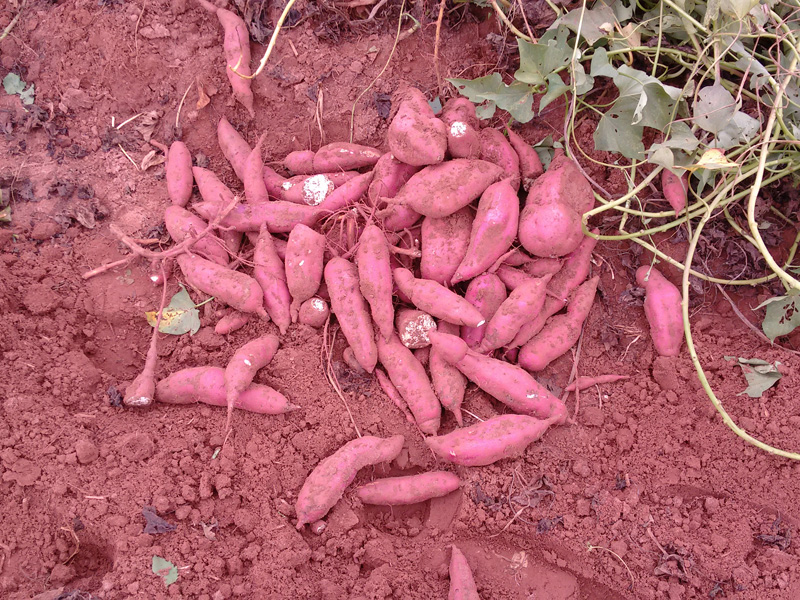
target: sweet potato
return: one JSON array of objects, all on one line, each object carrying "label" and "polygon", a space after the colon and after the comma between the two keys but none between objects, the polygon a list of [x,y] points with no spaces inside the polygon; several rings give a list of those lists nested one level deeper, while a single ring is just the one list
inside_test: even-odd
[{"label": "sweet potato", "polygon": [[438,458],[449,463],[472,467],[488,465],[502,459],[520,456],[530,444],[541,437],[551,425],[558,422],[555,416],[544,420],[524,415],[507,414],[494,417],[467,427],[459,429],[445,435],[428,437],[424,441]]},{"label": "sweet potato", "polygon": [[[474,278],[469,284],[463,297],[479,310],[486,321],[490,320],[507,296],[507,291],[506,287],[497,275],[487,273]],[[482,341],[485,333],[486,323],[476,328],[467,326],[461,326],[461,336],[469,347],[474,347]]]},{"label": "sweet potato", "polygon": [[215,333],[219,335],[226,335],[241,328],[246,325],[250,318],[250,315],[246,313],[242,313],[238,311],[232,310],[221,318],[217,323],[215,327]]},{"label": "sweet potato", "polygon": [[541,278],[532,279],[515,288],[501,305],[487,324],[483,340],[475,351],[485,354],[506,345],[513,340],[523,325],[537,316],[544,304],[546,297],[546,287],[553,275],[547,275]]},{"label": "sweet potato", "polygon": [[331,310],[337,318],[340,327],[349,344],[352,348],[359,363],[366,371],[371,373],[375,368],[378,358],[378,351],[376,345],[372,322],[367,304],[360,292],[357,268],[350,262],[343,258],[335,257],[328,262],[324,270],[324,277],[331,302]]},{"label": "sweet potato", "polygon": [[243,180],[245,199],[251,203],[256,203],[267,202],[269,198],[268,192],[263,177],[263,170],[262,147],[266,134],[262,134],[257,143],[248,156],[243,167]]},{"label": "sweet potato", "polygon": [[472,572],[466,559],[462,552],[455,545],[451,545],[451,556],[449,568],[450,583],[448,600],[480,600]]},{"label": "sweet potato", "polygon": [[407,405],[397,389],[384,372],[377,367],[374,372],[378,381],[380,387],[387,396],[403,413],[406,417],[407,421],[413,425],[415,421],[413,416],[408,409]]},{"label": "sweet potato", "polygon": [[322,147],[316,152],[313,158],[313,173],[354,170],[364,167],[375,165],[381,156],[380,152],[373,148],[361,145],[344,142],[333,142]]},{"label": "sweet potato", "polygon": [[662,171],[661,179],[663,195],[675,212],[677,216],[686,206],[688,194],[688,171],[680,176],[665,168]]},{"label": "sweet potato", "polygon": [[392,204],[379,211],[378,217],[384,230],[388,232],[396,232],[412,228],[423,216],[409,206],[397,204]]},{"label": "sweet potato", "polygon": [[465,207],[452,214],[441,218],[427,217],[423,219],[421,230],[421,252],[420,269],[421,277],[448,286],[465,256],[469,246],[471,232],[473,228],[473,213],[470,207]]},{"label": "sweet potato", "polygon": [[373,176],[372,171],[359,175],[339,186],[317,206],[326,214],[338,211],[360,200],[367,192]]},{"label": "sweet potato", "polygon": [[367,466],[391,461],[398,456],[403,447],[404,438],[401,434],[388,438],[380,438],[372,436],[366,436],[352,440],[317,465],[305,481],[298,495],[295,507],[298,520],[296,529],[301,529],[305,524],[312,523],[324,517],[342,496],[345,490],[355,478],[359,470]]},{"label": "sweet potato", "polygon": [[516,152],[519,159],[523,188],[527,191],[538,177],[544,173],[544,169],[540,159],[535,149],[525,142],[519,134],[507,126],[506,129],[510,143]]},{"label": "sweet potato", "polygon": [[322,173],[314,175],[298,175],[283,182],[281,199],[291,202],[313,206],[318,205],[330,195],[339,186],[360,175],[356,170],[337,173]]},{"label": "sweet potato", "polygon": [[388,243],[384,234],[379,227],[370,224],[365,227],[359,239],[359,245],[356,256],[361,294],[367,301],[370,307],[372,317],[382,336],[387,339],[392,333],[394,325],[393,281]]},{"label": "sweet potato", "polygon": [[236,350],[225,368],[224,376],[227,407],[227,415],[225,431],[229,431],[233,408],[240,396],[251,384],[257,372],[272,360],[279,346],[279,340],[275,335],[267,334],[250,341]]},{"label": "sweet potato", "polygon": [[486,161],[466,159],[455,159],[439,164],[426,167],[412,176],[394,197],[386,200],[388,204],[405,204],[424,216],[441,217],[450,215],[466,206],[479,197],[488,187],[502,176],[503,170],[496,165]]},{"label": "sweet potato", "polygon": [[263,292],[256,280],[242,273],[230,270],[217,264],[190,254],[184,254],[177,257],[177,261],[189,285],[209,295],[213,296],[237,310],[248,313],[255,313],[263,317],[267,316],[263,305],[264,301]]},{"label": "sweet potato", "polygon": [[[561,270],[564,263],[564,260],[560,258],[538,258],[517,266],[521,266],[523,271],[527,274],[533,277],[542,277],[546,275],[553,275],[557,273]],[[594,239],[588,237],[585,239]]]},{"label": "sweet potato", "polygon": [[398,506],[424,502],[432,498],[444,496],[458,489],[460,485],[460,481],[457,475],[444,471],[434,471],[414,475],[379,479],[356,489],[355,494],[363,504]]},{"label": "sweet potato", "polygon": [[276,172],[270,167],[267,165],[263,165],[263,180],[266,188],[271,199],[276,200],[285,200],[285,191],[283,187],[288,180]]},{"label": "sweet potato", "polygon": [[610,374],[591,377],[589,376],[583,376],[579,377],[572,383],[565,388],[566,392],[581,391],[587,389],[595,385],[601,385],[631,378],[628,376]]},{"label": "sweet potato", "polygon": [[313,163],[315,152],[310,150],[303,150],[290,152],[285,158],[283,162],[284,167],[294,174],[315,174]]},{"label": "sweet potato", "polygon": [[518,364],[529,371],[541,371],[551,362],[565,353],[578,341],[583,324],[590,312],[599,280],[599,275],[579,286],[567,308],[567,312],[562,315],[557,315],[549,319],[540,332],[527,342],[520,350],[518,357]]},{"label": "sweet potato", "polygon": [[645,265],[639,268],[636,273],[636,282],[645,289],[644,311],[649,324],[653,343],[659,355],[669,357],[679,355],[684,335],[683,317],[681,304],[682,300],[681,291],[661,274],[655,267]]},{"label": "sweet potato", "polygon": [[436,282],[423,279],[415,279],[413,275],[408,269],[396,268],[393,272],[394,279],[398,287],[411,301],[417,308],[437,318],[456,324],[477,327],[483,324],[485,320],[481,313],[470,302]]},{"label": "sweet potato", "polygon": [[403,163],[397,159],[390,153],[383,154],[375,165],[373,171],[374,175],[368,191],[368,196],[371,206],[377,206],[380,197],[392,198],[419,168],[415,166]]},{"label": "sweet potato", "polygon": [[[299,223],[312,227],[325,214],[317,207],[305,206],[283,201],[272,201],[263,203],[248,205],[237,204],[221,221],[221,227],[230,228],[237,232],[259,231],[262,225],[266,225],[270,233],[289,233]],[[219,204],[203,203],[193,204],[193,209],[200,215],[209,220],[215,217],[219,209]]]},{"label": "sweet potato", "polygon": [[231,165],[238,178],[243,182],[245,173],[245,163],[252,150],[249,145],[239,133],[229,122],[225,117],[222,117],[218,123],[217,134],[219,144],[223,154]]},{"label": "sweet potato", "polygon": [[[217,176],[213,171],[199,167],[193,167],[192,170],[194,181],[196,182],[200,195],[205,202],[218,208],[226,206],[232,202],[234,195],[231,191]],[[204,218],[208,218],[206,214],[200,213]],[[244,170],[244,163],[242,167]]]},{"label": "sweet potato", "polygon": [[263,300],[267,311],[281,333],[285,334],[291,321],[290,312],[291,296],[286,281],[285,267],[275,248],[275,242],[266,227],[262,227],[255,245],[253,260],[254,264],[253,276],[263,291]]},{"label": "sweet potato", "polygon": [[[166,228],[171,237],[176,243],[180,243],[206,229],[208,225],[203,219],[197,217],[178,205],[171,205],[164,210],[164,220]],[[229,263],[228,253],[225,249],[223,242],[216,236],[209,233],[193,244],[193,251],[199,253],[213,262],[225,266]]]},{"label": "sweet potato", "polygon": [[503,180],[489,186],[482,195],[478,204],[478,208],[472,224],[468,248],[451,281],[452,284],[471,279],[484,272],[501,256],[509,250],[517,235],[519,216],[519,200],[515,190],[509,182]]},{"label": "sweet potato", "polygon": [[523,271],[519,269],[505,265],[500,265],[494,274],[501,280],[508,290],[513,290],[529,281],[533,278]]},{"label": "sweet potato", "polygon": [[444,123],[436,118],[423,93],[415,88],[409,88],[397,96],[399,107],[397,112],[389,126],[387,140],[390,151],[398,160],[410,165],[418,166],[439,164],[444,160],[447,148],[447,129]]},{"label": "sweet potato", "polygon": [[498,130],[491,128],[483,128],[480,133],[481,148],[480,157],[483,160],[494,163],[503,169],[502,179],[508,182],[516,193],[519,189],[521,181],[520,166],[520,160],[515,150],[503,134]]},{"label": "sweet potato", "polygon": [[441,406],[432,389],[424,368],[409,349],[402,344],[397,336],[393,334],[388,341],[379,335],[377,345],[379,358],[387,373],[392,383],[396,387],[412,413],[419,428],[423,433],[435,435],[439,428],[441,417]]},{"label": "sweet potato", "polygon": [[464,97],[457,97],[449,100],[445,103],[440,117],[447,127],[447,147],[451,158],[479,158],[481,147],[480,135],[478,130],[479,124],[475,111],[475,105]]},{"label": "sweet potato", "polygon": [[169,198],[174,205],[185,207],[191,197],[193,184],[192,165],[192,156],[186,145],[180,141],[174,141],[166,154],[165,176]]},{"label": "sweet potato", "polygon": [[[216,406],[226,406],[225,375],[224,369],[211,366],[203,366],[178,370],[156,384],[156,400],[163,403],[174,404],[188,404],[200,402]],[[251,384],[238,396],[233,408],[264,414],[283,414],[301,408],[291,403],[283,394],[265,385]]]},{"label": "sweet potato", "polygon": [[430,342],[428,335],[429,330],[436,330],[437,326],[433,318],[428,314],[418,310],[407,308],[399,308],[396,314],[395,323],[399,338],[403,345],[410,349],[419,349],[429,346]]},{"label": "sweet potato", "polygon": [[286,280],[292,299],[290,309],[292,321],[296,323],[300,304],[314,296],[318,289],[321,281],[324,263],[324,254],[326,242],[326,238],[303,224],[299,224],[290,232],[287,244],[285,264]]},{"label": "sweet potato", "polygon": [[[463,425],[461,409],[466,389],[467,378],[454,366],[450,363],[436,349],[430,348],[429,367],[433,389],[442,406],[453,413],[459,426]],[[457,336],[459,332],[459,327],[441,320],[437,326],[437,331]]]},{"label": "sweet potato", "polygon": [[521,368],[504,361],[485,356],[468,349],[466,343],[458,337],[432,331],[429,335],[433,347],[449,362],[459,369],[466,377],[484,391],[516,412],[542,418],[554,418],[558,424],[566,420],[566,409],[563,403],[540,384],[528,373]]},{"label": "sweet potato", "polygon": [[318,329],[324,325],[330,314],[330,310],[327,303],[320,298],[315,297],[307,300],[301,304],[298,313],[298,322]]}]

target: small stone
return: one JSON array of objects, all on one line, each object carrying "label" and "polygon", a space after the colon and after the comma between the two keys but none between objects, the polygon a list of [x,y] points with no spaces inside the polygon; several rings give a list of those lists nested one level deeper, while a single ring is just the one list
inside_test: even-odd
[{"label": "small stone", "polygon": [[99,456],[99,451],[96,445],[92,442],[88,440],[79,440],[75,445],[75,450],[77,457],[79,463],[84,465],[95,461]]},{"label": "small stone", "polygon": [[58,234],[61,229],[59,225],[52,221],[42,221],[35,224],[30,236],[34,240],[41,241],[49,239]]},{"label": "small stone", "polygon": [[714,497],[706,497],[704,501],[704,507],[707,513],[711,514],[715,514],[719,510],[720,504],[719,500]]},{"label": "small stone", "polygon": [[62,586],[75,578],[76,574],[74,567],[61,564],[57,564],[52,570],[50,576],[50,585],[55,586]]},{"label": "small stone", "polygon": [[592,472],[589,466],[587,460],[578,458],[574,461],[572,468],[573,472],[577,475],[581,477],[586,477],[590,476]]},{"label": "small stone", "polygon": [[586,407],[582,412],[582,420],[585,425],[591,427],[600,427],[603,425],[605,417],[603,410],[595,406]]}]

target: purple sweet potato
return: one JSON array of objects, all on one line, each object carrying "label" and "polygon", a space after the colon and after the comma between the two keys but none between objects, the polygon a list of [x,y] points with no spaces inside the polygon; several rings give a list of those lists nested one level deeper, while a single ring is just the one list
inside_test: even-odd
[{"label": "purple sweet potato", "polygon": [[180,141],[174,141],[166,154],[165,178],[169,197],[172,203],[178,206],[185,207],[191,197],[193,184],[192,165],[192,157],[186,145]]},{"label": "purple sweet potato", "polygon": [[[238,232],[259,231],[262,225],[266,225],[270,233],[289,233],[299,223],[312,227],[325,214],[317,207],[305,206],[283,201],[271,201],[263,203],[248,205],[238,204],[222,219],[220,225]],[[203,203],[193,204],[193,209],[206,219],[213,219],[219,211],[219,204]]]},{"label": "purple sweet potato", "polygon": [[367,192],[373,176],[371,171],[352,178],[348,181],[339,186],[321,202],[318,206],[325,214],[336,212],[360,200]]},{"label": "purple sweet potato", "polygon": [[245,199],[251,203],[256,203],[267,202],[270,198],[263,177],[263,170],[262,147],[266,134],[262,134],[257,143],[248,156],[244,164],[243,171],[243,179]]},{"label": "purple sweet potato", "polygon": [[[176,243],[180,243],[192,236],[196,235],[207,228],[208,224],[202,219],[194,215],[185,209],[177,205],[172,205],[165,208],[164,217],[165,225],[170,236]],[[193,251],[220,265],[226,266],[230,262],[222,240],[210,232],[193,244]]]},{"label": "purple sweet potato", "polygon": [[451,558],[449,566],[450,585],[449,589],[448,600],[480,600],[472,572],[466,559],[462,552],[455,545],[451,545]]},{"label": "purple sweet potato", "polygon": [[322,299],[317,297],[313,297],[302,303],[299,309],[298,318],[298,322],[315,328],[319,328],[323,326],[327,320],[330,314],[330,310],[328,304]]},{"label": "purple sweet potato", "polygon": [[645,289],[644,311],[650,327],[653,343],[659,355],[669,357],[678,355],[684,338],[684,333],[681,291],[660,273],[656,268],[645,265],[639,268],[636,273],[636,282]]},{"label": "purple sweet potato", "polygon": [[422,278],[431,280],[448,287],[467,251],[470,243],[470,237],[474,227],[473,222],[473,213],[470,207],[464,207],[451,215],[439,218],[427,217],[423,219],[421,231],[421,248],[420,273]]},{"label": "purple sweet potato", "polygon": [[322,173],[314,175],[299,175],[284,181],[281,187],[283,191],[281,199],[291,202],[313,206],[318,205],[330,195],[338,187],[360,175],[356,170],[336,173]]},{"label": "purple sweet potato", "polygon": [[665,168],[662,172],[661,182],[663,195],[675,212],[677,216],[686,206],[688,194],[688,171],[680,176]]},{"label": "purple sweet potato", "polygon": [[226,366],[224,377],[227,408],[227,417],[225,430],[229,431],[232,412],[234,407],[241,394],[250,386],[257,372],[272,360],[279,346],[279,340],[275,335],[266,334],[248,342],[236,350]]},{"label": "purple sweet potato", "polygon": [[[490,320],[497,310],[507,297],[507,288],[499,277],[494,274],[486,273],[473,279],[467,287],[464,297],[480,311],[486,321]],[[478,327],[461,326],[461,336],[470,348],[477,346],[482,340],[485,333],[486,323]]]},{"label": "purple sweet potato", "polygon": [[403,307],[398,309],[396,313],[395,324],[400,341],[408,348],[413,350],[427,347],[430,343],[428,336],[429,330],[436,330],[437,325],[434,319],[427,313],[414,309]]},{"label": "purple sweet potato", "polygon": [[513,290],[532,279],[533,278],[523,271],[506,265],[500,265],[495,272],[495,273],[509,290]]},{"label": "purple sweet potato", "polygon": [[315,152],[310,150],[303,150],[290,152],[285,158],[283,162],[284,167],[294,174],[314,174],[313,159],[314,161]]},{"label": "purple sweet potato", "polygon": [[249,314],[233,310],[232,310],[220,319],[215,326],[215,333],[219,335],[226,335],[241,328],[246,325],[250,318]]},{"label": "purple sweet potato", "polygon": [[397,159],[390,153],[386,153],[380,157],[373,170],[374,175],[368,191],[368,198],[372,206],[377,206],[380,198],[393,198],[411,176],[419,170],[419,167],[403,163]]},{"label": "purple sweet potato", "polygon": [[400,161],[410,165],[418,166],[439,164],[444,160],[447,148],[447,129],[444,123],[435,116],[422,92],[414,88],[410,88],[399,94],[398,98],[399,108],[388,129],[387,140],[390,151]]},{"label": "purple sweet potato", "polygon": [[436,471],[407,476],[386,478],[377,480],[357,488],[355,495],[365,504],[394,506],[413,504],[426,501],[432,498],[444,496],[458,489],[460,485],[460,481],[457,475],[444,471]]},{"label": "purple sweet potato", "polygon": [[520,163],[518,155],[510,143],[500,131],[492,128],[486,128],[480,131],[481,148],[480,159],[491,162],[501,167],[503,171],[502,179],[510,184],[516,193],[519,189],[521,181]]},{"label": "purple sweet potato", "polygon": [[231,165],[238,178],[243,181],[245,172],[245,163],[252,150],[248,144],[244,139],[224,116],[219,120],[217,131],[219,144],[223,154]]}]

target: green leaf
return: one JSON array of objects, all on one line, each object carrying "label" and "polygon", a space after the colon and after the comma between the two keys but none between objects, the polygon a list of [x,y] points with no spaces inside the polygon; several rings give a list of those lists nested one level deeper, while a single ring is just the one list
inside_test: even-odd
[{"label": "green leaf", "polygon": [[574,9],[555,22],[560,25],[564,25],[577,34],[578,33],[587,40],[588,44],[592,45],[599,40],[608,36],[614,30],[617,20],[613,10],[606,4],[602,2],[598,2],[594,8],[585,10],[581,8]]},{"label": "green leaf", "polygon": [[[737,395],[742,395],[746,394],[753,398],[760,398],[766,390],[772,387],[782,376],[778,369],[779,361],[773,364],[763,360],[755,358],[751,359],[738,358],[737,361],[743,372],[748,385],[746,389]],[[727,361],[735,357],[725,356]]]},{"label": "green leaf", "polygon": [[547,77],[557,69],[567,65],[572,55],[572,49],[567,42],[568,30],[562,27],[558,29],[555,39],[550,39],[543,43],[532,43],[518,39],[520,59],[520,68],[516,71],[514,76],[516,80],[530,85],[543,86]]},{"label": "green leaf", "polygon": [[19,95],[21,100],[26,105],[31,105],[34,101],[34,85],[32,84],[25,90],[26,83],[15,73],[8,73],[3,80],[3,87],[7,94],[14,95]]},{"label": "green leaf", "polygon": [[720,0],[720,10],[724,13],[734,17],[740,20],[744,19],[751,10],[759,4],[759,0]]},{"label": "green leaf", "polygon": [[760,129],[761,122],[743,112],[737,111],[733,116],[729,122],[717,135],[713,147],[725,149],[729,149],[747,142],[755,136]]},{"label": "green leaf", "polygon": [[607,51],[602,47],[596,49],[591,61],[590,74],[593,77],[604,76],[614,78],[617,74],[617,69],[610,64],[608,60]]},{"label": "green leaf", "polygon": [[471,101],[477,104],[487,101],[493,102],[496,106],[510,113],[513,118],[523,124],[533,119],[533,89],[527,84],[516,82],[506,86],[498,72],[493,74],[472,80],[456,79],[448,79],[461,93]]},{"label": "green leaf", "polygon": [[497,106],[494,102],[488,101],[476,107],[476,115],[480,120],[484,120],[489,119],[495,114]]},{"label": "green leaf", "polygon": [[442,111],[442,106],[440,98],[438,96],[431,101],[427,102],[433,111],[435,115]]},{"label": "green leaf", "polygon": [[672,86],[667,86],[657,79],[643,72],[621,64],[613,81],[619,89],[620,96],[614,104],[614,108],[620,113],[631,112],[633,116],[632,124],[645,126],[663,130],[672,122],[672,115],[674,107],[680,96],[680,89]]},{"label": "green leaf", "polygon": [[762,329],[765,335],[772,341],[781,336],[791,333],[796,327],[800,326],[800,297],[796,291],[792,290],[787,296],[775,297],[767,300],[759,305],[756,309],[766,307],[766,313],[762,325]]},{"label": "green leaf", "polygon": [[560,76],[558,74],[552,73],[547,78],[547,91],[540,100],[539,109],[540,114],[549,104],[561,96],[565,94],[570,90],[570,86],[564,83]]},{"label": "green leaf", "polygon": [[693,118],[699,127],[715,135],[724,129],[729,123],[738,109],[733,97],[720,83],[716,83],[699,90],[693,109]]},{"label": "green leaf", "polygon": [[642,141],[643,127],[631,124],[631,120],[629,115],[622,116],[616,113],[612,107],[600,120],[593,136],[596,149],[619,153],[632,160],[641,160],[644,156],[644,146]]},{"label": "green leaf", "polygon": [[[164,310],[159,328],[159,332],[175,335],[181,335],[188,332],[192,336],[201,328],[199,313],[186,288],[182,287],[180,291],[173,296],[169,304]],[[145,313],[148,322],[152,327],[156,327],[158,310]]]},{"label": "green leaf", "polygon": [[648,150],[648,162],[671,169],[675,166],[688,166],[691,162],[690,154],[699,146],[699,142],[694,136],[690,128],[686,123],[679,121],[672,123],[669,138],[663,142],[656,144],[652,144]]},{"label": "green leaf", "polygon": [[154,555],[152,558],[152,572],[157,575],[161,576],[164,582],[167,587],[177,581],[178,577],[178,569],[173,563],[159,556]]}]

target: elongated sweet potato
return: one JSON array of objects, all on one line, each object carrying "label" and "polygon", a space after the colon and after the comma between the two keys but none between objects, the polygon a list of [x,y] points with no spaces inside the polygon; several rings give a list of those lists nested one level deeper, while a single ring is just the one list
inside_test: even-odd
[{"label": "elongated sweet potato", "polygon": [[315,154],[313,160],[313,173],[354,170],[364,167],[375,165],[382,154],[376,149],[366,146],[344,142],[334,142],[321,147]]},{"label": "elongated sweet potato", "polygon": [[543,307],[546,297],[546,287],[552,278],[551,274],[544,277],[533,279],[515,288],[487,323],[484,337],[481,343],[475,350],[480,353],[488,353],[507,344],[513,340],[523,325],[536,317]]},{"label": "elongated sweet potato", "polygon": [[682,295],[679,289],[662,275],[656,268],[645,265],[639,268],[636,273],[637,284],[645,288],[645,299],[644,306],[645,314],[650,325],[651,335],[656,350],[662,356],[677,356],[680,352],[681,345],[684,338],[683,318],[681,305]]},{"label": "elongated sweet potato", "polygon": [[568,392],[575,391],[581,391],[589,388],[595,385],[600,385],[609,383],[613,383],[617,381],[629,379],[629,376],[608,374],[609,375],[591,376],[583,376],[579,377],[564,389]]},{"label": "elongated sweet potato", "polygon": [[498,267],[495,273],[501,280],[508,290],[513,290],[527,282],[529,282],[533,278],[520,269],[508,266],[503,264]]},{"label": "elongated sweet potato", "polygon": [[450,585],[449,589],[448,600],[480,600],[472,572],[466,559],[462,552],[455,545],[451,545],[451,558],[449,567]]},{"label": "elongated sweet potato", "polygon": [[342,331],[353,351],[359,363],[366,371],[371,373],[375,368],[378,358],[378,351],[376,345],[372,322],[367,304],[360,292],[359,287],[358,272],[356,266],[342,258],[336,257],[329,260],[324,270],[324,278],[331,302],[331,310],[337,318]]},{"label": "elongated sweet potato", "polygon": [[262,227],[261,231],[255,244],[253,276],[263,291],[263,299],[267,312],[278,327],[281,334],[285,334],[291,321],[290,312],[291,296],[286,282],[285,267],[276,250],[274,241],[266,227]]},{"label": "elongated sweet potato", "polygon": [[481,196],[472,226],[468,248],[451,281],[452,284],[471,279],[484,272],[501,256],[508,251],[517,235],[519,216],[519,200],[513,186],[505,179],[489,186]]},{"label": "elongated sweet potato", "polygon": [[[507,297],[507,291],[506,287],[500,278],[494,274],[485,273],[473,279],[468,286],[464,296],[465,299],[478,309],[486,321],[490,320],[497,310]],[[461,326],[461,336],[469,347],[474,347],[482,341],[485,333],[486,323],[478,327]]]},{"label": "elongated sweet potato", "polygon": [[473,230],[473,213],[470,207],[465,207],[450,215],[439,218],[427,217],[423,219],[421,230],[421,252],[420,269],[421,277],[448,286],[465,256],[469,247],[471,231]]},{"label": "elongated sweet potato", "polygon": [[521,348],[518,357],[518,364],[529,371],[539,371],[544,369],[548,364],[568,351],[578,340],[584,322],[588,316],[591,309],[599,280],[599,275],[579,286],[567,308],[567,312],[562,315],[557,315],[549,319],[540,332],[536,335]]},{"label": "elongated sweet potato", "polygon": [[483,324],[485,320],[481,313],[469,302],[454,292],[435,282],[423,279],[416,279],[410,271],[401,267],[393,270],[394,279],[398,287],[411,301],[418,308],[437,318],[459,325],[466,325],[477,327]]},{"label": "elongated sweet potato", "polygon": [[[214,172],[204,168],[198,167],[192,167],[192,173],[200,194],[204,201],[216,207],[226,206],[233,200],[234,195],[228,187],[218,178]],[[204,218],[208,217],[198,211]],[[244,169],[244,162],[241,167]]]},{"label": "elongated sweet potato", "polygon": [[502,179],[508,182],[515,192],[519,190],[521,179],[519,158],[513,147],[501,132],[492,128],[485,128],[480,132],[481,148],[480,158],[493,163],[501,167],[503,171]]},{"label": "elongated sweet potato", "polygon": [[431,435],[435,435],[439,428],[441,417],[441,406],[432,389],[424,368],[409,349],[402,344],[397,336],[393,334],[387,341],[380,335],[377,344],[379,358],[393,384],[402,396],[413,415],[420,430],[424,433]]},{"label": "elongated sweet potato", "polygon": [[388,232],[396,232],[413,227],[423,216],[409,206],[397,204],[392,204],[381,210],[377,215],[384,230]]},{"label": "elongated sweet potato", "polygon": [[344,172],[323,173],[312,175],[299,175],[284,181],[281,186],[283,191],[281,199],[291,202],[313,206],[318,205],[330,195],[338,187],[360,175],[357,171],[346,171]]},{"label": "elongated sweet potato", "polygon": [[[553,275],[557,273],[561,270],[564,263],[564,260],[560,258],[537,258],[516,266],[521,266],[523,271],[527,274],[533,277],[542,277],[546,275]],[[594,238],[585,238],[589,240]]]},{"label": "elongated sweet potato", "polygon": [[425,442],[439,459],[451,463],[466,466],[485,466],[502,459],[515,457],[522,454],[531,443],[541,437],[551,425],[557,423],[556,417],[544,420],[524,415],[508,414],[494,417],[467,427],[459,429],[445,435],[426,438]]},{"label": "elongated sweet potato", "polygon": [[324,236],[302,224],[298,224],[289,235],[286,250],[285,268],[286,272],[286,280],[292,299],[290,310],[293,323],[297,320],[299,308],[302,303],[315,295],[320,285],[323,271],[326,240]]},{"label": "elongated sweet potato", "polygon": [[387,140],[390,151],[397,159],[407,164],[418,166],[438,164],[444,160],[447,148],[447,129],[444,123],[436,118],[423,93],[415,88],[409,88],[398,94],[399,108],[388,129]]},{"label": "elongated sweet potato", "polygon": [[[237,204],[222,220],[220,226],[230,228],[238,232],[259,231],[262,225],[266,225],[270,233],[289,233],[299,223],[312,227],[325,213],[317,207],[305,206],[283,201],[272,201],[263,203],[248,205]],[[206,219],[213,219],[219,211],[219,205],[203,202],[191,206],[195,211]]]},{"label": "elongated sweet potato", "polygon": [[315,174],[313,163],[315,152],[310,150],[303,150],[290,152],[285,158],[283,162],[284,167],[293,173],[298,174]]},{"label": "elongated sweet potato", "polygon": [[372,436],[366,436],[352,440],[318,464],[307,478],[299,492],[296,504],[297,529],[301,529],[305,524],[312,523],[324,517],[342,496],[361,468],[393,460],[398,456],[403,446],[404,438],[401,434],[388,438],[380,438]]},{"label": "elongated sweet potato", "polygon": [[523,369],[504,361],[485,356],[468,349],[466,343],[458,337],[432,331],[429,335],[433,347],[449,362],[459,369],[467,378],[483,390],[518,413],[544,418],[554,418],[556,423],[562,423],[566,418],[566,409],[563,403]]},{"label": "elongated sweet potato", "polygon": [[393,198],[396,194],[412,175],[418,171],[419,167],[403,163],[396,158],[390,153],[386,153],[380,157],[373,170],[374,175],[368,191],[368,196],[371,206],[377,206],[380,197]]},{"label": "elongated sweet potato", "polygon": [[230,123],[225,117],[222,117],[218,123],[217,134],[219,144],[223,154],[231,165],[238,178],[243,182],[245,173],[245,163],[252,150],[249,145],[234,127]]},{"label": "elongated sweet potato", "polygon": [[283,187],[288,180],[276,172],[270,167],[267,165],[263,165],[263,178],[265,186],[271,199],[276,200],[285,200],[285,191]]},{"label": "elongated sweet potato", "polygon": [[381,334],[385,338],[390,337],[393,331],[394,321],[393,290],[393,280],[388,243],[384,234],[379,227],[370,224],[365,227],[359,239],[359,245],[356,256],[358,268],[360,290],[362,295],[369,303],[372,317]]},{"label": "elongated sweet potato", "polygon": [[680,176],[665,168],[663,169],[661,179],[663,195],[675,212],[677,216],[686,206],[688,194],[688,171]]},{"label": "elongated sweet potato", "polygon": [[227,365],[224,374],[226,399],[228,412],[225,430],[229,430],[232,412],[236,402],[247,387],[250,386],[257,372],[272,360],[279,346],[279,340],[275,335],[267,334],[250,341],[236,350]]},{"label": "elongated sweet potato", "polygon": [[403,413],[410,424],[416,424],[413,416],[410,412],[404,400],[397,389],[384,372],[377,367],[374,372],[378,381],[380,387],[387,396]]},{"label": "elongated sweet potato", "polygon": [[432,498],[444,496],[458,489],[460,485],[460,481],[457,475],[444,471],[434,471],[415,475],[380,479],[357,488],[355,494],[364,504],[383,505],[407,505],[426,501]]},{"label": "elongated sweet potato", "polygon": [[240,311],[231,310],[231,311],[220,319],[215,326],[215,333],[219,335],[226,335],[241,328],[246,325],[250,318],[250,314],[238,312]]},{"label": "elongated sweet potato", "polygon": [[262,147],[266,134],[262,134],[259,139],[256,145],[252,150],[245,161],[243,168],[243,180],[245,199],[251,203],[259,203],[269,201],[269,195],[263,177],[263,170]]},{"label": "elongated sweet potato", "polygon": [[394,197],[386,200],[388,204],[405,204],[424,216],[443,217],[452,214],[469,204],[483,193],[487,187],[499,179],[503,172],[501,168],[494,164],[486,161],[466,159],[455,159],[439,164],[426,167],[412,176]]},{"label": "elongated sweet potato", "polygon": [[481,145],[480,135],[478,130],[479,124],[475,111],[475,105],[464,97],[457,97],[449,100],[445,103],[440,117],[447,127],[447,147],[451,158],[476,158],[480,157]]},{"label": "elongated sweet potato", "polygon": [[174,141],[166,154],[165,178],[169,197],[172,203],[178,206],[185,207],[191,197],[193,184],[192,165],[192,156],[186,145],[180,141]]},{"label": "elongated sweet potato", "polygon": [[[429,367],[433,389],[442,406],[453,413],[459,426],[463,425],[461,409],[466,389],[467,378],[456,367],[445,359],[435,348],[430,348]],[[441,320],[437,325],[437,331],[457,336],[459,335],[459,327]]]},{"label": "elongated sweet potato", "polygon": [[510,143],[516,152],[519,158],[523,189],[527,191],[538,177],[544,173],[544,169],[540,159],[536,151],[529,145],[525,142],[519,134],[509,127],[506,128]]},{"label": "elongated sweet potato", "polygon": [[190,254],[184,254],[177,257],[177,261],[188,284],[242,312],[255,313],[263,317],[267,314],[263,306],[263,292],[256,280],[242,273],[230,270],[215,263]]},{"label": "elongated sweet potato", "polygon": [[[165,225],[171,237],[176,243],[180,243],[192,236],[196,235],[207,228],[208,224],[202,219],[197,217],[178,205],[171,205],[166,208],[164,214]],[[222,241],[214,235],[209,233],[194,243],[192,250],[206,257],[213,262],[225,266],[229,263],[228,254]]]},{"label": "elongated sweet potato", "polygon": [[360,200],[367,192],[373,176],[372,171],[359,175],[339,186],[318,205],[324,214],[336,212]]}]

